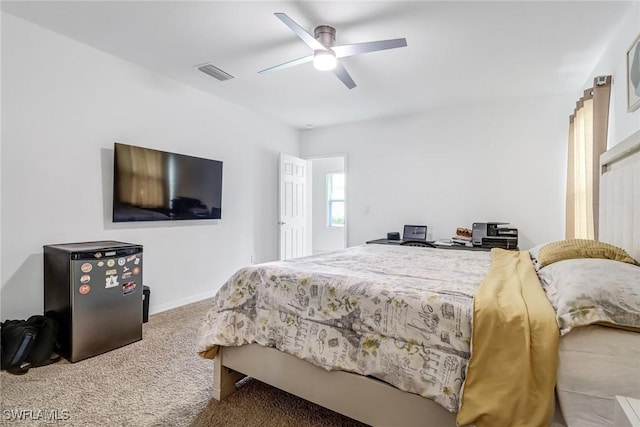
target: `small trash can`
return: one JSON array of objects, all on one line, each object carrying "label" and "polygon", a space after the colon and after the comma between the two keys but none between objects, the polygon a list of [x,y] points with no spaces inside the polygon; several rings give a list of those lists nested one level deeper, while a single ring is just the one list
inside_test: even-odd
[{"label": "small trash can", "polygon": [[150,289],[148,286],[143,286],[143,323],[149,322],[148,321],[149,311]]}]

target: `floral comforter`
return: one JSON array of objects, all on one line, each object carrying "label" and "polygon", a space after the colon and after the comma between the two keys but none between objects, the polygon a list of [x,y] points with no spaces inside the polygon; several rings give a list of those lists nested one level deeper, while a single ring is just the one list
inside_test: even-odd
[{"label": "floral comforter", "polygon": [[471,324],[473,313],[473,296],[491,265],[490,253],[486,252],[371,244],[314,256],[250,266],[239,270],[219,290],[198,334],[198,352],[204,357],[214,357],[217,346],[238,346],[251,343],[274,347],[328,370],[343,370],[378,378],[400,389],[432,399],[454,413],[458,408],[459,396],[470,354]]}]

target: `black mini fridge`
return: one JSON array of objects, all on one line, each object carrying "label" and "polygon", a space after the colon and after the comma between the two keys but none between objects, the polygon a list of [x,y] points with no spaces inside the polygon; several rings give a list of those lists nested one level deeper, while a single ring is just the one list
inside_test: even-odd
[{"label": "black mini fridge", "polygon": [[118,241],[97,241],[91,242],[44,245],[44,314],[56,320],[58,324],[58,342],[60,355],[73,362],[88,358],[143,339],[142,338],[143,303],[142,266],[142,246]]}]

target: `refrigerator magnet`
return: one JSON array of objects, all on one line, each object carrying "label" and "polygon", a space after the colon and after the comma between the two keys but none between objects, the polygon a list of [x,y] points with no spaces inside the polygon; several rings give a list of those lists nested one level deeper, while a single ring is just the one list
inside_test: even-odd
[{"label": "refrigerator magnet", "polygon": [[80,294],[85,295],[89,293],[91,289],[90,285],[84,284],[79,287],[79,289],[78,289]]},{"label": "refrigerator magnet", "polygon": [[124,284],[122,288],[123,288],[123,295],[126,295],[134,292],[136,287],[136,283],[134,282],[129,282],[125,284]]},{"label": "refrigerator magnet", "polygon": [[88,283],[91,279],[90,275],[86,274],[85,274],[80,277],[80,282],[84,284]]},{"label": "refrigerator magnet", "polygon": [[105,288],[110,288],[119,286],[118,277],[116,276],[108,276],[110,277],[106,277],[105,286]]},{"label": "refrigerator magnet", "polygon": [[92,269],[92,265],[89,263],[83,263],[81,266],[81,271],[84,273],[89,273]]}]

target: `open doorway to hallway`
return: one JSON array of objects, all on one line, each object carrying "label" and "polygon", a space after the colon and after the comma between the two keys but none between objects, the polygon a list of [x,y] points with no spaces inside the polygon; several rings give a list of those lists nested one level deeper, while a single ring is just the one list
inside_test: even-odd
[{"label": "open doorway to hallway", "polygon": [[347,244],[347,199],[346,158],[342,155],[327,157],[309,158],[312,182],[311,189],[311,252],[315,254],[327,252],[345,248]]}]

